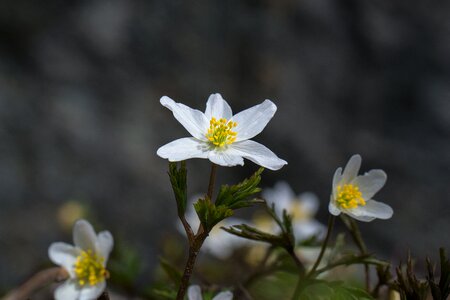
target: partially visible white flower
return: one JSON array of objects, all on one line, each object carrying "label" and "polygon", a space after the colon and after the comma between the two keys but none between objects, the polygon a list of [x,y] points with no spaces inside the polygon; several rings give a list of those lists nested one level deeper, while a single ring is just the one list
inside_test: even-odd
[{"label": "partially visible white flower", "polygon": [[391,207],[383,203],[371,199],[385,184],[387,177],[386,173],[382,169],[371,170],[363,175],[358,175],[362,160],[360,155],[353,155],[348,162],[343,172],[341,166],[336,170],[333,178],[332,187],[332,192],[330,197],[329,212],[333,215],[337,216],[342,212],[360,221],[369,222],[377,218],[382,219],[388,219],[392,217],[393,211]]},{"label": "partially visible white flower", "polygon": [[[247,244],[251,241],[231,234],[221,229],[221,227],[230,227],[233,225],[237,225],[245,223],[245,221],[234,217],[230,217],[225,219],[214,226],[200,249],[218,258],[223,259],[228,258],[232,254],[234,250]],[[200,221],[192,204],[187,209],[185,215],[186,219],[194,231],[196,231],[200,225]],[[178,221],[177,228],[181,233],[185,234],[184,226]]]},{"label": "partially visible white flower", "polygon": [[265,189],[262,194],[270,207],[275,204],[275,211],[278,216],[282,216],[283,209],[292,216],[293,231],[297,241],[303,241],[315,236],[322,239],[326,231],[325,226],[314,218],[319,208],[319,200],[315,194],[308,192],[300,194],[297,197],[287,182],[280,181],[276,183],[273,189]]},{"label": "partially visible white flower", "polygon": [[259,165],[272,170],[277,170],[288,163],[279,158],[270,150],[261,144],[249,140],[261,132],[276,112],[277,107],[272,101],[266,100],[260,104],[245,110],[233,116],[231,108],[219,93],[210,95],[206,105],[205,113],[177,102],[164,95],[160,100],[161,104],[171,110],[174,116],[192,136],[175,140],[159,148],[157,154],[161,157],[173,161],[180,161],[192,158],[203,158],[222,166],[244,165],[243,157]]},{"label": "partially visible white flower", "polygon": [[110,232],[104,231],[96,234],[91,224],[84,220],[79,220],[74,224],[73,234],[74,246],[61,242],[52,243],[48,251],[50,259],[56,264],[64,268],[70,277],[60,286],[55,290],[54,296],[56,300],[90,300],[97,299],[105,289],[106,285],[106,279],[110,276],[106,268],[106,264],[113,246],[113,238]]},{"label": "partially visible white flower", "polygon": [[[188,300],[203,300],[200,287],[197,285],[190,285],[188,289]],[[223,291],[225,292],[221,292],[215,296],[212,300],[232,300],[233,298],[233,294],[229,291]]]}]

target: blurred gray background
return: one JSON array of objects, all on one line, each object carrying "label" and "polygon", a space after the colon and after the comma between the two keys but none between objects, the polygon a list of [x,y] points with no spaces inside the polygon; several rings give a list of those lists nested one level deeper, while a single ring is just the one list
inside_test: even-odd
[{"label": "blurred gray background", "polygon": [[[161,238],[174,230],[175,206],[166,173],[168,163],[155,155],[159,146],[189,134],[158,101],[163,94],[203,111],[209,94],[219,91],[236,112],[271,98],[277,105],[278,112],[263,133],[255,138],[290,163],[280,171],[263,173],[263,186],[270,186],[280,179],[288,180],[296,192],[316,191],[322,202],[318,219],[325,223],[332,175],[337,166],[343,166],[353,153],[363,155],[363,171],[380,167],[388,173],[388,183],[376,198],[391,205],[396,213],[391,220],[361,225],[371,250],[395,261],[405,256],[409,248],[416,257],[436,253],[439,246],[449,247],[450,211],[450,2],[446,1],[314,0],[147,1],[143,0],[57,1],[1,0],[0,10],[0,288],[4,289],[17,284],[48,261],[47,250],[51,242],[72,239],[61,219],[61,210],[69,200],[87,207],[98,229],[107,229],[138,250],[144,261],[147,274],[156,261]],[[205,192],[209,163],[204,160],[188,161],[190,193]],[[245,166],[219,169],[219,182],[234,182],[256,170],[257,166],[247,161]]]}]

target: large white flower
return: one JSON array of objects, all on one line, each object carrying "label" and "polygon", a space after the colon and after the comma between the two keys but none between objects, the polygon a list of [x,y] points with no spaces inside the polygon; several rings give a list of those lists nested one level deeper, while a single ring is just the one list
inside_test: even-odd
[{"label": "large white flower", "polygon": [[54,296],[56,300],[90,300],[97,299],[105,289],[106,285],[106,280],[110,274],[106,269],[106,265],[108,258],[113,246],[113,238],[110,232],[106,231],[102,231],[97,235],[90,223],[84,220],[79,220],[74,224],[73,234],[74,246],[61,242],[52,243],[48,251],[50,259],[56,264],[64,268],[70,277],[60,286],[55,290]]},{"label": "large white flower", "polygon": [[318,210],[319,206],[319,200],[315,194],[308,192],[302,193],[297,196],[295,194],[288,183],[281,181],[276,183],[273,189],[265,189],[262,194],[267,201],[269,206],[275,203],[276,214],[281,217],[284,209],[292,218],[293,231],[297,241],[302,241],[315,236],[322,239],[326,231],[325,225],[317,221],[314,217]]},{"label": "large white flower", "polygon": [[205,113],[174,101],[167,96],[163,96],[160,100],[161,104],[171,110],[174,116],[192,136],[175,140],[159,148],[157,154],[161,157],[173,161],[180,161],[192,158],[203,158],[222,166],[244,165],[243,157],[271,170],[277,170],[288,163],[278,157],[270,150],[261,144],[249,140],[261,132],[276,112],[277,106],[268,99],[260,104],[245,110],[233,116],[231,108],[219,93],[210,96],[207,102]]},{"label": "large white flower", "polygon": [[332,192],[329,207],[329,212],[336,216],[342,212],[360,221],[368,222],[377,218],[382,219],[388,219],[392,217],[393,211],[391,207],[383,203],[371,199],[385,184],[387,177],[386,173],[382,170],[371,170],[363,175],[357,175],[361,165],[361,155],[353,155],[348,162],[343,172],[341,166],[337,169],[334,175],[332,185]]},{"label": "large white flower", "polygon": [[[212,230],[209,233],[208,238],[204,242],[200,250],[222,259],[228,258],[232,254],[234,250],[250,243],[250,240],[245,239],[229,233],[221,229],[221,227],[231,227],[231,226],[245,223],[245,221],[234,217],[230,217],[223,220],[214,226]],[[193,229],[195,230],[200,226],[200,221],[192,204],[190,205],[186,211],[186,219]],[[179,221],[177,228],[181,233],[185,234],[184,228]],[[194,198],[199,199],[200,197]]]},{"label": "large white flower", "polygon": [[[188,300],[203,300],[200,287],[197,285],[190,285],[188,289]],[[233,294],[229,291],[223,291],[225,292],[221,292],[215,296],[212,300],[232,300],[233,298]]]}]

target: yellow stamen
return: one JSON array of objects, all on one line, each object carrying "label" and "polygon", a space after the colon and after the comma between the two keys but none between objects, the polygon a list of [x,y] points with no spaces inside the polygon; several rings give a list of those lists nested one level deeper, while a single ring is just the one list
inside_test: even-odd
[{"label": "yellow stamen", "polygon": [[365,206],[367,202],[363,199],[362,194],[359,190],[358,186],[351,184],[346,184],[342,186],[337,186],[337,190],[336,201],[338,205],[342,208],[347,209],[357,208],[359,206]]},{"label": "yellow stamen", "polygon": [[216,118],[212,117],[210,121],[210,126],[206,134],[207,139],[216,147],[223,147],[227,145],[231,144],[236,141],[237,133],[231,130],[236,127],[237,123],[232,121],[228,121],[224,118],[217,120]]},{"label": "yellow stamen", "polygon": [[103,265],[104,259],[103,257],[92,252],[92,250],[88,250],[86,251],[82,251],[80,255],[76,259],[74,266],[74,271],[78,280],[79,285],[83,286],[87,284],[93,286],[106,279],[109,278],[109,273]]}]

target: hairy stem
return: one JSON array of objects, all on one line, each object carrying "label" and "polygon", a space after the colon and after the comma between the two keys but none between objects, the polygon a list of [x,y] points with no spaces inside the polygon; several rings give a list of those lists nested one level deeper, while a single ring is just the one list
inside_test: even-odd
[{"label": "hairy stem", "polygon": [[51,283],[61,281],[67,279],[69,275],[65,269],[60,267],[55,267],[46,269],[39,272],[34,275],[27,281],[18,288],[14,290],[5,296],[4,300],[10,300],[29,299],[33,293]]},{"label": "hairy stem", "polygon": [[209,181],[207,195],[209,199],[210,200],[211,200],[213,195],[215,183],[217,169],[217,165],[213,163],[212,162],[210,176]]}]

